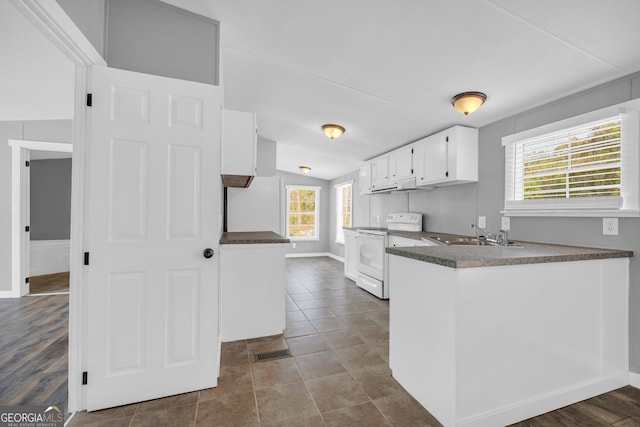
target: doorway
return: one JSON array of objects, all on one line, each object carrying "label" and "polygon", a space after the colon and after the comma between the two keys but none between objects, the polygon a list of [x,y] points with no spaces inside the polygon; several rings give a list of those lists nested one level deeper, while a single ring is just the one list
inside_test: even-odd
[{"label": "doorway", "polygon": [[[31,265],[30,260],[31,246],[30,235],[31,231],[30,220],[30,169],[32,153],[35,160],[37,153],[52,152],[68,156],[73,150],[72,144],[48,142],[44,141],[9,140],[9,144],[12,148],[12,275],[12,294],[14,298],[21,297],[30,293],[30,287]],[[68,252],[69,242],[57,242],[44,248],[40,252],[52,252],[66,258],[67,263],[69,257]],[[42,272],[47,272],[51,269],[56,270],[56,266],[39,266]],[[69,276],[66,276],[67,282],[67,292]],[[58,273],[51,270],[50,273]]]}]

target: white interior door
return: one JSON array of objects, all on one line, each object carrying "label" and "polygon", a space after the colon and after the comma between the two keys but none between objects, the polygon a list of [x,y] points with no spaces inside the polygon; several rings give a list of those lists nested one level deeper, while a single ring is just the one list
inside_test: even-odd
[{"label": "white interior door", "polygon": [[[89,265],[85,267],[87,275],[87,409],[94,410],[216,386],[218,367],[218,214],[220,199],[220,88],[215,86],[101,67],[92,67],[89,80],[93,106],[88,108],[87,171],[88,180],[86,249],[89,253]],[[204,256],[205,247],[214,249],[211,259]]]}]

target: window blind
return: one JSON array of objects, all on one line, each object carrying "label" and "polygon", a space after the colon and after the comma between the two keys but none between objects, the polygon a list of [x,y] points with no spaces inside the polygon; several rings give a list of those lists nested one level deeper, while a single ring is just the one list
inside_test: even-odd
[{"label": "window blind", "polygon": [[562,207],[583,209],[594,208],[618,208],[622,205],[621,190],[621,119],[618,115],[525,139],[514,141],[506,146],[505,167],[505,209],[545,209]]},{"label": "window blind", "polygon": [[337,201],[336,208],[337,220],[336,241],[340,242],[344,242],[344,232],[343,227],[352,227],[352,183],[347,183],[336,186],[336,197]]}]

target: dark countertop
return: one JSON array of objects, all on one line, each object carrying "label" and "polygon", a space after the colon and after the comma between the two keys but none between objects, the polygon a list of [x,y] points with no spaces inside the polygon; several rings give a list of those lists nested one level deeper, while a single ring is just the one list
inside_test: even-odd
[{"label": "dark countertop", "polygon": [[253,231],[251,232],[224,232],[220,239],[220,244],[259,244],[282,243],[289,243],[290,239],[285,238],[277,233],[270,231]]},{"label": "dark countertop", "polygon": [[[404,257],[454,268],[468,268],[528,264],[588,260],[615,258],[632,257],[634,252],[628,250],[606,249],[563,245],[527,242],[516,241],[517,247],[493,246],[464,246],[450,245],[387,248],[387,253]],[[427,233],[430,237],[441,233]]]}]

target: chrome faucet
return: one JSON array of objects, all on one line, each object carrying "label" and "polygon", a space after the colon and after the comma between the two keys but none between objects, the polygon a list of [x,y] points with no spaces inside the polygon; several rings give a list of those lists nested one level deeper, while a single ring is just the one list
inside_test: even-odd
[{"label": "chrome faucet", "polygon": [[471,224],[471,228],[475,228],[479,230],[485,234],[485,238],[487,241],[495,243],[501,245],[509,245],[508,234],[508,230],[500,229],[498,232],[502,234],[495,233],[491,233],[487,230],[475,224]]},{"label": "chrome faucet", "polygon": [[475,224],[471,224],[471,228],[475,228],[479,230],[483,233],[484,233],[487,240],[493,240],[497,238],[497,236],[483,228]]}]

